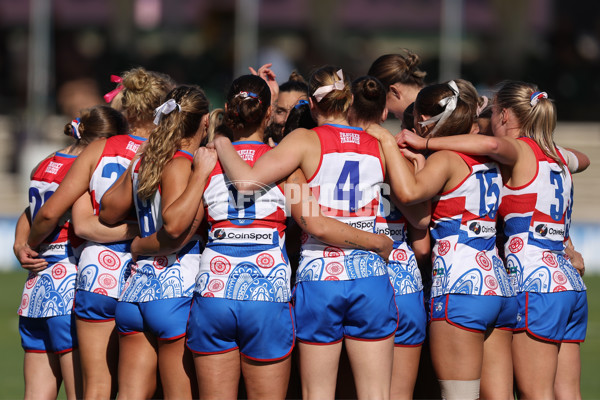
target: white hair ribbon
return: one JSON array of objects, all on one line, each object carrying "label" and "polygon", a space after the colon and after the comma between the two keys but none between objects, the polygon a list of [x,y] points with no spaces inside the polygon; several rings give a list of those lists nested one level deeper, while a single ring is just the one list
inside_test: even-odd
[{"label": "white hair ribbon", "polygon": [[336,73],[340,80],[335,82],[331,85],[322,86],[318,88],[313,94],[318,103],[329,93],[334,90],[344,90],[344,82],[342,68]]},{"label": "white hair ribbon", "polygon": [[79,131],[79,127],[81,123],[81,122],[80,118],[77,118],[71,121],[72,131],[72,135],[75,139],[80,140],[81,138],[81,132]]},{"label": "white hair ribbon", "polygon": [[483,101],[482,105],[478,106],[476,110],[476,117],[479,117],[480,115],[483,111],[488,105],[489,101],[488,97],[484,95],[485,96],[481,96],[483,100]]},{"label": "white hair ribbon", "polygon": [[548,98],[548,94],[545,92],[535,92],[531,95],[530,99],[530,103],[531,107],[535,107],[538,103],[541,98],[547,99]]},{"label": "white hair ribbon", "polygon": [[444,108],[444,111],[441,113],[428,119],[429,120],[418,122],[423,127],[429,125],[435,122],[438,122],[437,126],[428,134],[431,135],[436,131],[438,127],[442,126],[443,122],[449,117],[456,108],[458,100],[459,90],[455,82],[450,80],[448,83],[449,88],[452,90],[453,94],[452,96],[446,97],[440,100],[437,104]]},{"label": "white hair ribbon", "polygon": [[176,109],[181,112],[181,106],[173,99],[169,99],[161,105],[155,109],[154,115],[155,117],[153,121],[155,125],[159,125],[162,116],[170,113]]}]

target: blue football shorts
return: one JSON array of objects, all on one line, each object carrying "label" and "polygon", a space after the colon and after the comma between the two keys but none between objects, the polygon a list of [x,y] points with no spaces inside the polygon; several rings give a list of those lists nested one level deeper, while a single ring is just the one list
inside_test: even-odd
[{"label": "blue football shorts", "polygon": [[587,328],[588,308],[586,291],[563,291],[565,292],[548,293],[522,292],[517,295],[518,305],[518,316],[517,331],[525,330],[533,336],[542,340],[554,342],[584,342]]},{"label": "blue football shorts", "polygon": [[187,347],[193,352],[200,355],[211,355],[223,353],[239,349],[240,354],[249,359],[262,362],[277,361],[288,357],[292,352],[295,341],[294,318],[294,311],[290,302],[245,301],[222,298],[202,297],[196,294],[192,306],[188,327]]},{"label": "blue football shorts", "polygon": [[187,323],[189,317],[192,297],[180,297],[141,302],[118,302],[116,310],[116,324],[119,334],[128,335],[143,332],[148,332],[160,340],[175,340],[185,336]]},{"label": "blue football shorts", "polygon": [[345,337],[360,340],[380,340],[388,338],[395,333],[398,323],[398,315],[392,286],[387,275],[341,281],[303,281],[296,284],[294,299],[295,306],[297,339],[308,344],[331,344],[339,342]]}]

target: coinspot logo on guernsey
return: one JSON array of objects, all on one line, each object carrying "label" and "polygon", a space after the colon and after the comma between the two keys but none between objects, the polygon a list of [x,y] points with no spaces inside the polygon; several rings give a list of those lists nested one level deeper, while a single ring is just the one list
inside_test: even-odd
[{"label": "coinspot logo on guernsey", "polygon": [[563,224],[556,224],[543,222],[533,223],[534,237],[539,239],[558,240],[563,240],[565,233],[565,229]]},{"label": "coinspot logo on guernsey", "polygon": [[213,236],[215,240],[225,239],[226,233],[224,229],[217,229],[213,232]]},{"label": "coinspot logo on guernsey", "polygon": [[469,237],[490,237],[496,234],[496,227],[494,221],[472,221],[468,227],[469,232]]}]

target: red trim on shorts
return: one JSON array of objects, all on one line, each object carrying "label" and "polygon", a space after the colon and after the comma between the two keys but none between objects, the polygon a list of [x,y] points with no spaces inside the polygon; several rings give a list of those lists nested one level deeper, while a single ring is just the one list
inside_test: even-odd
[{"label": "red trim on shorts", "polygon": [[395,331],[396,333],[395,329],[392,333],[382,338],[371,339],[359,338],[354,337],[346,335],[344,337],[348,339],[360,341],[370,342],[381,341],[388,339],[391,337],[395,336]]},{"label": "red trim on shorts", "polygon": [[388,278],[388,281],[390,285],[392,288],[392,293],[394,293],[393,300],[394,298],[394,303],[396,310],[396,317],[397,315],[396,322],[396,327],[394,331],[394,334],[397,330],[399,325],[399,313],[398,306],[395,300],[396,296],[395,295],[395,291],[394,287]]},{"label": "red trim on shorts", "polygon": [[527,333],[528,333],[535,338],[540,340],[553,343],[557,343],[558,344],[562,342],[559,340],[555,340],[547,338],[545,338],[531,332],[529,328],[526,329]]},{"label": "red trim on shorts", "polygon": [[409,348],[413,348],[422,346],[424,343],[424,341],[417,344],[408,345],[404,344],[395,344],[394,342],[394,347]]},{"label": "red trim on shorts", "polygon": [[98,320],[88,319],[80,317],[76,314],[75,313],[76,318],[80,320],[85,322],[98,323],[115,321],[115,318],[102,319]]},{"label": "red trim on shorts", "polygon": [[526,332],[535,338],[544,341],[554,343],[561,343],[561,341],[559,340],[555,340],[543,337],[538,335],[534,333],[529,329],[528,316],[528,314],[529,292],[526,292],[525,316],[525,328]]},{"label": "red trim on shorts", "polygon": [[291,347],[287,354],[281,357],[272,359],[261,359],[248,356],[242,353],[239,353],[246,358],[254,361],[265,362],[272,362],[281,360],[288,357],[292,352],[295,346],[296,339],[295,332],[295,322],[293,316],[292,307],[291,302],[288,302],[289,314],[290,312],[290,318],[292,322],[292,336],[293,338]]},{"label": "red trim on shorts", "polygon": [[339,343],[343,341],[343,337],[339,339],[331,342],[323,343],[313,342],[305,341],[299,338],[297,338],[297,342],[298,341],[305,344],[314,345],[320,346],[331,345]]},{"label": "red trim on shorts", "polygon": [[181,338],[186,336],[186,335],[185,331],[184,333],[170,338],[157,338],[158,340],[163,341],[172,341],[176,340],[181,339]]},{"label": "red trim on shorts", "polygon": [[190,348],[186,342],[186,346],[192,353],[200,355],[214,355],[223,354],[239,349],[239,347],[237,346],[230,349],[222,350],[223,351],[209,352],[205,352],[195,351]]},{"label": "red trim on shorts", "polygon": [[517,328],[500,327],[494,327],[494,329],[497,329],[505,331],[513,331],[511,332],[517,331]]},{"label": "red trim on shorts", "polygon": [[562,343],[583,343],[585,339],[581,340],[563,340]]},{"label": "red trim on shorts", "polygon": [[261,362],[274,362],[282,360],[290,356],[293,350],[295,345],[295,341],[294,341],[289,351],[284,356],[276,358],[270,359],[263,359],[251,357],[241,353],[240,354],[244,357],[251,360]]},{"label": "red trim on shorts", "polygon": [[68,349],[62,350],[54,352],[56,354],[62,354],[66,353],[71,352],[75,349],[74,348],[70,348]]},{"label": "red trim on shorts", "polygon": [[126,336],[135,334],[144,333],[141,331],[136,331],[126,332],[122,332],[117,330],[118,334],[121,335]]},{"label": "red trim on shorts", "polygon": [[70,348],[68,349],[58,351],[42,350],[24,349],[25,353],[31,353],[42,354],[46,353],[61,354],[71,352],[76,348]]},{"label": "red trim on shorts", "polygon": [[466,331],[477,333],[484,333],[485,331],[486,330],[481,330],[470,328],[465,327],[454,322],[448,317],[448,310],[449,294],[445,294],[446,297],[445,301],[446,303],[444,312],[445,316],[445,321],[452,325],[453,326]]}]

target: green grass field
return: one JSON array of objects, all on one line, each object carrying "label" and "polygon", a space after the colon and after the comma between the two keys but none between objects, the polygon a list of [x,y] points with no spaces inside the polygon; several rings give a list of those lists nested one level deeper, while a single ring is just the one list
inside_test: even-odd
[{"label": "green grass field", "polygon": [[[9,273],[0,273],[0,323],[4,328],[0,330],[0,399],[18,399],[23,397],[23,351],[20,345],[20,340],[17,326],[18,318],[16,313],[20,300],[20,296],[26,275],[24,272],[13,272]],[[600,379],[598,379],[598,368],[600,368],[600,275],[591,275],[584,278],[586,284],[588,288],[589,314],[589,321],[586,341],[581,347],[582,367],[582,393],[583,399],[600,399]],[[65,398],[62,392],[60,398]]]}]

